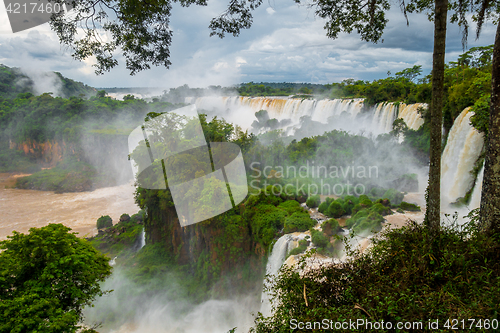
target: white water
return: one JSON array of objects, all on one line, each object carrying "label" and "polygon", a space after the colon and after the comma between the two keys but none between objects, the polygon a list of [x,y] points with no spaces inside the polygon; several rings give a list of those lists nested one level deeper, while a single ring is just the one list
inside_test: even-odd
[{"label": "white water", "polygon": [[254,113],[261,110],[267,110],[270,118],[274,118],[278,120],[291,119],[291,127],[298,125],[302,116],[309,116],[312,120],[326,124],[332,117],[336,120],[330,121],[334,129],[341,129],[355,133],[359,132],[377,134],[391,132],[394,120],[398,117],[403,119],[407,124],[409,128],[416,130],[423,124],[423,120],[418,112],[418,108],[427,108],[426,104],[419,103],[407,105],[403,103],[397,105],[393,103],[380,103],[365,114],[361,113],[364,105],[362,99],[325,99],[321,100],[305,99],[295,99],[283,97],[243,97],[239,96],[231,97],[206,96],[197,98],[187,97],[185,103],[194,103],[199,110],[214,111],[218,114],[222,114],[225,119],[238,125],[245,129],[250,129],[251,124],[255,119]]},{"label": "white water", "polygon": [[398,117],[399,118],[403,119],[409,128],[417,131],[424,122],[424,120],[418,111],[420,109],[427,109],[427,104],[423,103],[417,103],[408,105],[404,103],[400,103]]},{"label": "white water", "polygon": [[471,198],[469,205],[470,210],[480,207],[482,186],[484,173],[484,163],[483,166],[480,171],[477,177],[476,181],[475,186],[472,193]]},{"label": "white water", "polygon": [[[289,245],[291,238],[291,236],[287,234],[279,238],[274,245],[270,256],[269,256],[266,268],[266,276],[276,276],[285,260],[287,254],[289,250]],[[271,307],[270,296],[267,292],[263,291],[261,301],[262,302],[260,312],[265,316],[271,316]],[[267,287],[271,287],[273,285],[266,284]]]},{"label": "white water", "polygon": [[138,250],[142,249],[146,244],[145,233],[144,227],[142,231],[141,232],[139,240],[140,238],[140,240],[138,248]]},{"label": "white water", "polygon": [[464,196],[471,187],[474,180],[470,172],[481,152],[483,145],[483,134],[480,133],[470,125],[470,117],[474,114],[468,110],[471,108],[465,108],[462,112],[456,119],[450,131],[446,145],[442,155],[441,174],[441,188],[442,210],[446,210],[449,204]]}]

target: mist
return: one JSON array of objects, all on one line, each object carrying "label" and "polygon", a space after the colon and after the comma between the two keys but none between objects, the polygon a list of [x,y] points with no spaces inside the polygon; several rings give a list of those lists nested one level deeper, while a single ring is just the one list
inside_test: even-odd
[{"label": "mist", "polygon": [[[213,298],[197,304],[185,296],[185,287],[180,279],[172,274],[166,273],[146,283],[139,281],[134,282],[128,278],[125,269],[117,267],[114,271],[112,276],[103,283],[103,290],[113,290],[110,294],[100,297],[93,303],[94,307],[88,307],[84,310],[85,316],[85,325],[91,327],[97,324],[101,325],[100,332],[107,333],[181,333],[197,333],[201,332],[212,333],[225,333],[237,326],[236,332],[247,332],[253,323],[253,314],[259,310],[260,301],[255,294],[241,295],[233,298],[221,299]],[[161,290],[156,286],[162,285]]]},{"label": "mist", "polygon": [[53,72],[49,72],[41,71],[36,69],[23,67],[20,70],[21,73],[27,76],[27,78],[21,78],[15,83],[21,87],[31,87],[35,95],[39,95],[45,93],[51,93],[55,97],[63,97],[62,90],[63,84],[60,78]]}]

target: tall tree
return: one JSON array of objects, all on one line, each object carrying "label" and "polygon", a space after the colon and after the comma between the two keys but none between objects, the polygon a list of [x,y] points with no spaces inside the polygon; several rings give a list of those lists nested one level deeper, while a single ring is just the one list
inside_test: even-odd
[{"label": "tall tree", "polygon": [[427,199],[425,223],[430,229],[435,231],[439,229],[440,225],[440,195],[441,173],[441,148],[442,140],[441,136],[442,130],[442,110],[444,90],[445,48],[446,44],[446,35],[448,0],[435,0],[434,21],[434,45],[433,58],[432,81],[432,96],[430,110],[430,157],[429,176],[427,192]]},{"label": "tall tree", "polygon": [[31,228],[29,234],[14,233],[9,239],[0,242],[0,292],[0,332],[25,332],[66,333],[79,331],[84,332],[96,332],[90,329],[83,329],[79,324],[83,318],[82,310],[84,306],[89,305],[96,296],[103,294],[99,283],[111,274],[111,268],[108,263],[108,258],[101,254],[86,241],[69,232],[71,229],[60,224],[50,224],[41,228]]},{"label": "tall tree", "polygon": [[[487,232],[496,232],[500,231],[500,21],[498,21],[492,59],[492,81],[490,107],[490,112],[489,127],[486,145],[486,155],[484,165],[483,187],[482,188],[480,210],[481,221]],[[482,0],[478,16],[478,21],[477,36],[479,36],[485,18],[488,12],[492,10],[495,5],[495,1],[486,0]],[[496,9],[498,13],[498,3]]]}]

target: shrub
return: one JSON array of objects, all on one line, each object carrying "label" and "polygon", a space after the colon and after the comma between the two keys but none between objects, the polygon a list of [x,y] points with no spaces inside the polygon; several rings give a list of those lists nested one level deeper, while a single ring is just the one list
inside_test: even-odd
[{"label": "shrub", "polygon": [[288,254],[288,256],[295,255],[302,253],[306,250],[309,243],[308,241],[304,239],[299,241],[299,245],[298,247],[291,250]]},{"label": "shrub", "polygon": [[[318,212],[319,212],[326,215],[328,212],[328,205],[329,207],[331,202],[325,201],[321,202],[318,207]],[[327,200],[329,199],[327,198],[326,198]]]},{"label": "shrub", "polygon": [[316,224],[316,221],[310,218],[308,213],[301,213],[295,212],[290,216],[285,218],[284,227],[284,233],[298,232],[307,231]]},{"label": "shrub", "polygon": [[127,214],[122,214],[120,217],[119,221],[122,222],[126,222],[130,221],[131,217]]},{"label": "shrub", "polygon": [[389,215],[392,214],[392,210],[388,207],[385,206],[381,203],[377,203],[370,207],[370,211],[375,212],[383,216]]},{"label": "shrub", "polygon": [[383,198],[385,198],[389,199],[392,204],[396,206],[400,205],[404,197],[404,195],[403,193],[396,190],[396,189],[390,188],[392,189],[389,189],[384,193]]},{"label": "shrub", "polygon": [[326,235],[331,236],[336,233],[339,228],[339,224],[337,220],[335,219],[329,219],[325,221],[324,221],[321,227],[323,231]]},{"label": "shrub", "polygon": [[323,232],[313,229],[311,229],[311,238],[314,245],[318,248],[323,249],[327,248],[330,243],[331,246],[329,239]]},{"label": "shrub", "polygon": [[351,215],[355,215],[355,214],[363,209],[363,208],[359,203],[355,205],[352,209]]},{"label": "shrub", "polygon": [[304,209],[297,201],[293,200],[288,200],[284,202],[279,204],[278,207],[284,210],[290,215],[291,215],[296,212],[302,213],[306,213],[306,211]]},{"label": "shrub", "polygon": [[421,210],[419,206],[414,204],[409,203],[402,201],[399,206],[402,209],[408,211],[419,211]]},{"label": "shrub", "polygon": [[315,195],[311,196],[307,199],[306,204],[309,208],[315,208],[319,206],[321,202],[320,197],[319,195]]},{"label": "shrub", "polygon": [[354,233],[358,234],[364,232],[364,231],[377,232],[381,230],[382,228],[381,224],[384,220],[384,219],[381,215],[376,212],[370,212],[367,216],[362,218],[357,221],[356,222],[352,229],[353,229]]},{"label": "shrub", "polygon": [[110,227],[113,225],[111,217],[108,215],[104,216],[101,216],[97,221],[97,229],[101,229]]},{"label": "shrub", "polygon": [[344,215],[345,213],[345,211],[340,203],[336,201],[333,201],[328,208],[328,213],[327,215],[331,217],[338,218]]}]

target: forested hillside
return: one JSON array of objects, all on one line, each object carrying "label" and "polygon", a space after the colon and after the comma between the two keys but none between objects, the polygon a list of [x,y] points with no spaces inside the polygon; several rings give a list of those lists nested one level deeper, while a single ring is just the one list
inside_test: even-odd
[{"label": "forested hillside", "polygon": [[[85,84],[65,77],[60,73],[56,72],[31,72],[17,68],[11,68],[4,65],[0,64],[0,98],[14,98],[20,93],[31,93],[33,94],[45,92],[50,92],[55,95],[68,98],[74,96],[90,97],[96,94],[96,89]],[[43,85],[44,91],[36,91],[42,88],[37,85]],[[51,89],[55,91],[46,91],[46,89]]]}]

